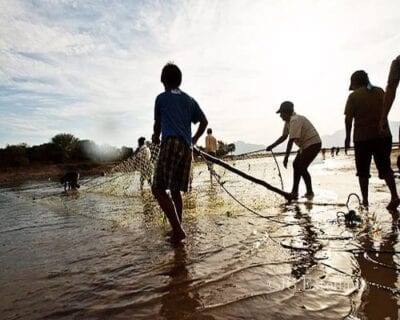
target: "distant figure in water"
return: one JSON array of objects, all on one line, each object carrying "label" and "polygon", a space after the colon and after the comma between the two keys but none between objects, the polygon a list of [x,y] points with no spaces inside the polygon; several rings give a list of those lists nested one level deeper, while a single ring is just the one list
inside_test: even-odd
[{"label": "distant figure in water", "polygon": [[[182,227],[183,206],[182,201],[181,191],[187,192],[192,158],[192,143],[196,144],[198,140],[204,132],[208,123],[206,117],[196,101],[179,88],[182,78],[182,74],[179,68],[175,64],[169,63],[164,66],[161,75],[161,81],[164,85],[165,91],[157,96],[155,104],[153,135],[152,136],[152,142],[157,145],[161,144],[160,151],[153,179],[152,192],[169,221],[173,231],[172,242],[178,242],[185,238],[186,234]],[[191,123],[199,123],[196,133],[192,136],[191,130]],[[170,190],[171,197],[167,194],[166,190]]]},{"label": "distant figure in water", "polygon": [[326,156],[325,157],[326,151],[325,147],[324,149],[323,147],[321,150],[323,160],[325,160]]},{"label": "distant figure in water", "polygon": [[299,150],[293,163],[293,185],[291,193],[291,199],[297,199],[300,179],[302,177],[306,186],[306,192],[305,197],[310,200],[313,199],[314,195],[311,177],[308,171],[309,166],[321,150],[321,140],[318,133],[310,121],[305,116],[297,115],[294,111],[294,107],[293,103],[289,101],[286,101],[281,104],[279,109],[277,112],[285,123],[282,136],[275,141],[274,143],[267,147],[266,151],[271,151],[276,146],[282,143],[289,137],[289,139],[283,164],[286,169],[293,143],[298,144]]},{"label": "distant figure in water", "polygon": [[153,165],[151,162],[151,152],[149,148],[145,143],[145,138],[141,136],[138,140],[138,146],[134,153],[135,158],[138,164],[138,168],[140,175],[140,190],[143,190],[144,183],[145,179],[149,184],[151,187],[151,178],[153,171]]},{"label": "distant figure in water", "polygon": [[214,137],[212,133],[213,133],[211,128],[208,128],[207,131],[207,135],[205,139],[205,152],[206,152],[210,155],[215,157],[216,156],[216,152],[218,149],[217,139]]},{"label": "distant figure in water", "polygon": [[392,146],[392,138],[388,124],[380,127],[380,121],[383,107],[384,91],[380,88],[371,85],[369,78],[366,72],[361,69],[352,73],[349,90],[353,91],[348,97],[345,109],[345,124],[346,130],[345,145],[345,149],[350,148],[350,138],[353,120],[354,120],[354,131],[353,136],[356,166],[358,178],[363,200],[362,201],[364,206],[368,206],[368,191],[372,155],[379,174],[379,178],[384,179],[391,193],[391,199],[387,207],[388,210],[396,210],[400,203],[394,178],[390,157]]},{"label": "distant figure in water", "polygon": [[339,155],[340,149],[339,147],[336,147],[336,151],[335,154],[336,156]]},{"label": "distant figure in water", "polygon": [[331,150],[331,157],[334,157],[335,151],[335,147],[332,147]]},{"label": "distant figure in water", "polygon": [[70,171],[60,178],[60,183],[64,185],[64,191],[69,190],[75,190],[78,188],[80,188],[80,185],[78,183],[79,178],[80,176],[78,172],[74,171]]},{"label": "distant figure in water", "polygon": [[[207,135],[205,139],[205,152],[214,157],[216,157],[216,151],[218,150],[218,146],[217,139],[213,136],[212,132],[213,133],[211,128],[208,128],[207,131]],[[209,165],[212,170],[213,166],[212,163],[208,163],[208,167]],[[212,183],[212,175],[210,171],[210,180]]]}]

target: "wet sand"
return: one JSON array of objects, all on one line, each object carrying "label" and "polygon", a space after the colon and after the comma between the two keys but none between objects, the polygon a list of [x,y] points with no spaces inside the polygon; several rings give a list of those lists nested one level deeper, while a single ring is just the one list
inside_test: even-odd
[{"label": "wet sand", "polygon": [[[137,173],[84,179],[79,192],[62,193],[58,184],[51,182],[31,182],[0,190],[0,283],[2,290],[0,297],[0,313],[3,319],[295,319],[399,319],[399,233],[396,214],[392,216],[385,208],[390,198],[387,188],[373,171],[370,188],[370,207],[368,211],[360,209],[356,197],[351,197],[349,207],[362,216],[362,223],[353,228],[337,222],[337,211],[349,211],[344,205],[352,192],[359,193],[352,157],[341,155],[334,158],[318,159],[311,168],[316,196],[312,203],[303,200],[291,204],[262,187],[246,181],[220,168],[215,167],[227,190],[250,211],[237,203],[215,182],[211,185],[205,164],[197,164],[194,171],[193,191],[184,196],[184,224],[188,237],[183,245],[174,246],[167,240],[169,228],[151,194],[148,185],[140,192]],[[260,158],[229,162],[237,168],[277,186],[281,184],[272,158]],[[292,171],[281,168],[286,191],[290,189]]]}]

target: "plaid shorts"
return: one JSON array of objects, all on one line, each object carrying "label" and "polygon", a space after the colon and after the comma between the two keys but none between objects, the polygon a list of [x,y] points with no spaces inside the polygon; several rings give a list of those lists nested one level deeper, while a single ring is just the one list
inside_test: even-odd
[{"label": "plaid shorts", "polygon": [[159,156],[154,174],[152,187],[156,189],[176,191],[188,191],[188,186],[192,157],[192,150],[182,139],[175,137],[168,137],[161,145]]}]

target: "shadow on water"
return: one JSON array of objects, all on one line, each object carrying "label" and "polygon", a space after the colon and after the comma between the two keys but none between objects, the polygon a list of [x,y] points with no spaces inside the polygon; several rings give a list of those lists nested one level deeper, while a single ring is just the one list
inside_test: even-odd
[{"label": "shadow on water", "polygon": [[191,277],[186,265],[187,263],[187,253],[184,245],[179,244],[174,247],[174,254],[170,269],[164,274],[171,279],[165,288],[165,292],[161,299],[161,304],[160,315],[169,320],[175,320],[186,319],[195,313],[197,309],[201,306],[200,298],[196,293],[194,294],[190,291]]},{"label": "shadow on water", "polygon": [[398,212],[393,217],[393,223],[391,228],[381,241],[375,244],[369,233],[358,240],[363,252],[355,255],[359,268],[360,275],[370,283],[362,298],[362,304],[359,312],[360,316],[370,319],[400,319],[399,302],[399,290],[397,296],[385,287],[394,289],[399,288],[398,276],[400,269],[400,264],[399,255],[396,251],[396,246],[398,251],[399,245],[398,231],[399,233],[398,220]]},{"label": "shadow on water", "polygon": [[297,279],[298,279],[304,276],[309,268],[316,264],[315,259],[315,254],[319,248],[317,240],[317,235],[314,230],[313,225],[309,213],[312,209],[312,203],[306,205],[306,209],[303,214],[299,206],[294,206],[294,218],[299,222],[302,246],[309,249],[301,253],[299,260],[293,264],[292,271],[292,275]]}]

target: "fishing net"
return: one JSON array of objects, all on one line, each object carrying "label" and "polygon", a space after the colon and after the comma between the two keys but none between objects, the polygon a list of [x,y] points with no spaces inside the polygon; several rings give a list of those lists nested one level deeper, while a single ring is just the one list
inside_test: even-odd
[{"label": "fishing net", "polygon": [[151,187],[152,177],[156,161],[157,162],[159,151],[159,146],[152,144],[141,146],[130,158],[129,158],[121,162],[112,168],[109,172],[105,173],[104,177],[99,177],[87,181],[85,185],[86,190],[95,191],[112,194],[121,195],[119,194],[127,195],[131,194],[139,189],[142,190],[146,184]]},{"label": "fishing net", "polygon": [[[243,205],[250,207],[255,210],[263,210],[274,207],[283,201],[282,197],[253,182],[249,181],[226,169],[209,161],[198,152],[194,152],[189,182],[189,192],[184,195],[185,209],[196,211],[196,207],[207,208],[202,212],[224,210],[226,214],[232,214],[243,211]],[[105,177],[97,177],[84,183],[84,190],[120,196],[142,197],[141,191],[150,192],[152,178],[159,152],[159,146],[152,144],[148,145],[128,159],[118,164],[106,173]],[[226,156],[221,159],[232,167],[280,188],[282,180],[278,172],[278,168],[270,154],[263,150],[236,156]]]}]

